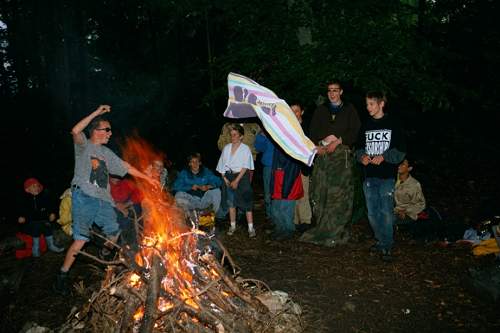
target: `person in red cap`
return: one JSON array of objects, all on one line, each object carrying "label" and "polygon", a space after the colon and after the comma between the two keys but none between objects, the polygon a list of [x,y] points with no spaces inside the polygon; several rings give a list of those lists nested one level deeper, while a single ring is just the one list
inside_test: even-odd
[{"label": "person in red cap", "polygon": [[32,245],[32,257],[39,257],[41,253],[40,248],[40,236],[44,234],[49,251],[59,253],[65,250],[56,246],[52,235],[52,224],[56,218],[54,206],[48,194],[44,189],[43,185],[35,178],[27,178],[24,183],[24,187],[25,195],[21,203],[18,220],[20,226],[21,232],[31,236],[33,240]]}]

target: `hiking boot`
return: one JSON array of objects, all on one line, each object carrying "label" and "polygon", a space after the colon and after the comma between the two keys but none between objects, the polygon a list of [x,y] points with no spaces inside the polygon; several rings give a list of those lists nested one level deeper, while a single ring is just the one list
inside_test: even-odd
[{"label": "hiking boot", "polygon": [[232,236],[235,232],[236,231],[236,227],[231,226],[227,232],[228,237],[229,236]]},{"label": "hiking boot", "polygon": [[392,257],[391,252],[392,251],[383,249],[382,252],[382,260],[385,262],[392,262],[393,258]]},{"label": "hiking boot", "polygon": [[63,272],[61,271],[57,274],[55,283],[53,285],[53,290],[57,293],[63,296],[67,296],[70,294],[69,281],[68,272]]},{"label": "hiking boot", "polygon": [[256,237],[256,233],[255,229],[252,229],[248,231],[249,235],[249,238],[254,238]]}]

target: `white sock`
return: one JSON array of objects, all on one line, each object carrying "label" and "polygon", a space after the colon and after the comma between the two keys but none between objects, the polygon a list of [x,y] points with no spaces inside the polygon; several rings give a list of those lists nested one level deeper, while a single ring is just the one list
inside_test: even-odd
[{"label": "white sock", "polygon": [[248,223],[248,230],[250,231],[254,230],[253,223]]},{"label": "white sock", "polygon": [[231,223],[230,221],[231,228],[234,228],[232,229],[236,228],[236,221],[232,221]]}]

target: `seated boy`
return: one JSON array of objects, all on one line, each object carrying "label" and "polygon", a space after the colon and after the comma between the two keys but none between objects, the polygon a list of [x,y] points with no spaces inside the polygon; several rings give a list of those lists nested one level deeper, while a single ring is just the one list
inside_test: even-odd
[{"label": "seated boy", "polygon": [[410,173],[413,169],[412,165],[406,157],[398,167],[398,180],[395,186],[395,206],[394,211],[397,218],[398,219],[397,224],[403,224],[412,221],[416,221],[419,213],[420,213],[425,209],[426,204],[420,183],[416,179],[412,177]]},{"label": "seated boy", "polygon": [[394,212],[396,216],[396,225],[405,225],[412,238],[429,241],[429,240],[443,237],[443,227],[439,213],[433,208],[426,209],[426,203],[420,183],[416,179],[412,177],[410,173],[413,169],[413,163],[410,158],[405,158],[398,167],[398,180],[395,186],[395,194],[394,192],[395,205]]},{"label": "seated boy", "polygon": [[222,185],[222,180],[206,167],[202,166],[201,155],[198,153],[194,153],[188,156],[188,167],[181,171],[173,184],[173,190],[175,193],[175,199],[178,205],[185,210],[199,209],[202,210],[209,208],[215,212],[219,209],[221,201],[221,192],[219,187]]},{"label": "seated boy", "polygon": [[56,246],[52,235],[53,223],[56,219],[55,209],[52,201],[48,194],[44,189],[43,185],[35,178],[29,178],[24,183],[25,196],[21,200],[18,221],[22,232],[31,236],[33,240],[32,245],[32,257],[40,257],[40,235],[44,235],[47,243],[48,249],[53,252],[60,253],[65,249]]}]

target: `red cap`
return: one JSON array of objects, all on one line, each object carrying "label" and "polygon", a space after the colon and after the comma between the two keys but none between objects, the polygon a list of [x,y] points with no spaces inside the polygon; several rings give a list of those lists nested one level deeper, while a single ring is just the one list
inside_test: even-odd
[{"label": "red cap", "polygon": [[26,190],[31,186],[35,184],[37,184],[39,185],[41,189],[43,189],[43,185],[35,178],[29,178],[24,181],[24,190]]}]

